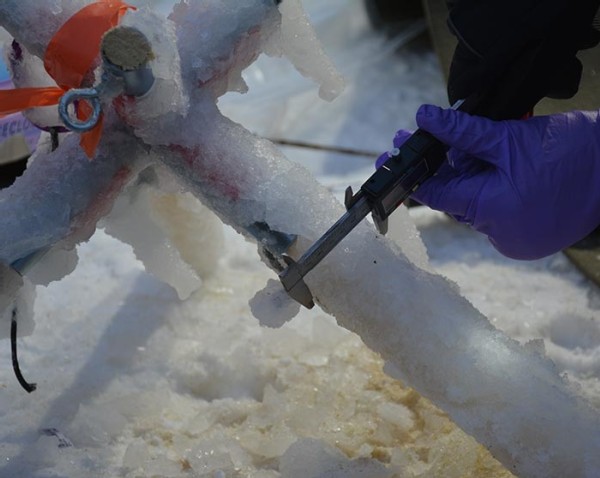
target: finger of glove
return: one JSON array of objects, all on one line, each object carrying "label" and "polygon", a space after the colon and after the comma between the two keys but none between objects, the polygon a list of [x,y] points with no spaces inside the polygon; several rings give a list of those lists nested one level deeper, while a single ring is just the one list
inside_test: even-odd
[{"label": "finger of glove", "polygon": [[429,132],[445,144],[486,162],[497,165],[503,161],[503,155],[496,153],[502,149],[496,147],[506,139],[506,131],[503,123],[490,120],[482,117],[472,116],[463,112],[448,109],[444,109],[431,105],[424,105],[419,108],[416,118],[419,127]]},{"label": "finger of glove", "polygon": [[[399,130],[394,137],[393,142],[394,148],[400,148],[406,141],[410,137],[412,133],[406,130]],[[392,152],[386,152],[379,156],[376,161],[376,169],[380,168],[393,154],[393,150]]]},{"label": "finger of glove", "polygon": [[376,169],[378,169],[390,158],[390,154],[387,152],[385,152],[378,157],[375,163]]},{"label": "finger of glove", "polygon": [[411,198],[436,210],[444,212],[452,215],[457,219],[463,221],[467,215],[470,205],[475,198],[473,197],[474,185],[470,183],[477,180],[476,178],[466,178],[460,173],[451,168],[449,165],[443,165],[437,174],[426,181],[411,195]]},{"label": "finger of glove", "polygon": [[395,136],[393,142],[395,148],[399,148],[409,139],[412,134],[412,132],[410,131],[401,129],[397,131]]},{"label": "finger of glove", "polygon": [[474,156],[465,153],[456,149],[451,149],[448,153],[448,162],[456,172],[462,175],[466,175],[473,176],[494,167],[488,163],[479,159]]}]

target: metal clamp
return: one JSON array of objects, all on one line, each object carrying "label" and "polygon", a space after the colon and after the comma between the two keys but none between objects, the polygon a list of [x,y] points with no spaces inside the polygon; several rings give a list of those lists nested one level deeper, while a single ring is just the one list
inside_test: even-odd
[{"label": "metal clamp", "polygon": [[[102,50],[103,75],[99,84],[91,88],[75,89],[70,90],[61,97],[58,108],[59,115],[67,128],[72,131],[82,133],[89,131],[97,125],[102,112],[102,102],[122,94],[130,96],[141,97],[147,94],[153,86],[155,80],[152,70],[147,64],[153,57],[151,46],[146,37],[137,29],[130,27],[115,27],[104,35]],[[135,59],[134,65],[129,65],[122,62],[131,55],[123,56],[119,48],[122,43],[116,42],[117,47],[109,48],[105,44],[116,38],[127,39],[135,46],[133,50]],[[91,113],[88,119],[82,120],[72,117],[70,112],[78,101],[83,101],[89,103],[91,107]]]}]

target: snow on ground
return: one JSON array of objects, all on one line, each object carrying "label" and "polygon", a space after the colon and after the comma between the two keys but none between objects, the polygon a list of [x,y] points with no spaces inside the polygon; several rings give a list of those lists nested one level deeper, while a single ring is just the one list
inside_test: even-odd
[{"label": "snow on ground", "polygon": [[[255,247],[227,228],[224,251],[214,275],[205,281],[203,288],[184,303],[170,287],[144,272],[130,248],[100,231],[80,249],[80,264],[72,275],[45,288],[38,287],[35,334],[20,341],[20,356],[26,377],[38,383],[38,391],[26,396],[12,375],[8,341],[0,350],[4,366],[0,371],[0,477],[249,477],[262,478],[361,477],[503,477],[511,475],[426,400],[383,373],[381,360],[366,348],[356,336],[338,327],[333,320],[318,310],[304,311],[291,322],[278,330],[260,328],[246,302],[274,275],[260,262]],[[317,101],[315,91],[280,60],[263,60],[247,73],[251,94],[228,97],[221,105],[226,114],[265,135],[379,151],[387,149],[396,128],[413,126],[413,113],[422,102],[444,103],[443,83],[432,53],[418,49],[385,49],[367,28],[357,9],[359,2],[333,1],[325,6],[316,1],[305,1],[322,36],[349,83],[346,93],[332,105]],[[600,294],[560,255],[525,264],[500,257],[482,237],[440,214],[418,208],[410,213],[419,229],[434,270],[457,282],[465,296],[498,327],[522,342],[541,338],[548,354],[591,402],[600,408]],[[372,171],[371,160],[285,148],[286,154],[309,167],[321,181],[339,194],[348,185],[358,186]],[[413,236],[409,244],[417,255],[420,243]],[[218,254],[218,246],[204,245],[207,254]],[[405,231],[391,233],[405,240]]]}]

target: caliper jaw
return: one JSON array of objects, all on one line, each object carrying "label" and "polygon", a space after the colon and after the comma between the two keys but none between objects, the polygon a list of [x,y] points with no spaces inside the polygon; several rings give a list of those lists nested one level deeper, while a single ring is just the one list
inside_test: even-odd
[{"label": "caliper jaw", "polygon": [[[389,225],[387,217],[384,218],[378,214],[378,210],[374,208],[371,212],[374,223],[378,232],[383,235],[387,234],[389,227]],[[347,211],[351,209],[361,196],[357,194],[355,195],[351,186],[349,186],[345,192],[345,196],[344,203]]]},{"label": "caliper jaw", "polygon": [[296,261],[285,254],[284,259],[289,266],[278,275],[287,293],[302,305],[311,309],[314,305],[313,297],[303,278],[309,272],[327,256],[369,213],[371,208],[366,198],[360,192],[351,198],[351,206],[343,216]]},{"label": "caliper jaw", "polygon": [[308,309],[312,309],[314,306],[314,300],[311,292],[304,280],[300,266],[294,259],[287,255],[284,255],[283,258],[287,265],[287,267],[284,271],[280,273],[279,277],[287,293],[296,301]]}]

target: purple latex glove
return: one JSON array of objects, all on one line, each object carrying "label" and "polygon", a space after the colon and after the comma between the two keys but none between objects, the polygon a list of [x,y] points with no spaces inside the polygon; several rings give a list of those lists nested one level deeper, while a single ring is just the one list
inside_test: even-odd
[{"label": "purple latex glove", "polygon": [[[399,130],[394,137],[393,142],[394,148],[400,148],[404,143],[411,135],[412,133],[408,131],[404,130]],[[380,155],[376,161],[376,167],[377,169],[383,165],[396,151],[389,151],[391,152],[386,152]]]},{"label": "purple latex glove", "polygon": [[[448,163],[444,163],[436,175],[425,182],[411,197],[416,200],[433,208],[448,213],[487,236],[496,249],[503,254],[514,259],[537,259],[559,251],[583,238],[600,224],[600,121],[598,112],[574,112],[514,121],[497,122],[456,111],[425,105],[417,112],[417,124],[451,147]],[[406,131],[396,137],[407,139]]]}]

